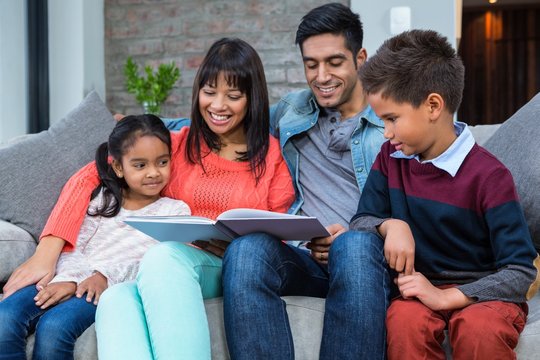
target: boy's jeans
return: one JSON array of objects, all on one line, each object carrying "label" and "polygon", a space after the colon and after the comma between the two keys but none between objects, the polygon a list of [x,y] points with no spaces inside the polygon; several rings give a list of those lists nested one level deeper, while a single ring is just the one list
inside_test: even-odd
[{"label": "boy's jeans", "polygon": [[323,335],[319,359],[385,359],[385,317],[389,299],[390,281],[383,253],[383,241],[374,234],[350,231],[335,239],[331,247],[328,268],[315,262],[306,251],[286,245],[280,241],[265,234],[259,233],[241,237],[233,241],[226,251],[223,266],[224,310],[226,334],[231,359],[294,359],[294,346],[285,306],[279,296],[296,295],[326,297]]},{"label": "boy's jeans", "polygon": [[93,303],[87,303],[85,295],[81,298],[73,297],[66,301],[43,310],[36,306],[33,298],[38,294],[35,285],[30,285],[18,291],[6,299],[0,302],[0,359],[19,360],[26,360],[26,339],[29,334],[35,331],[35,342],[33,352],[33,360],[73,359],[73,352],[76,339],[90,326],[94,323],[96,307]]}]

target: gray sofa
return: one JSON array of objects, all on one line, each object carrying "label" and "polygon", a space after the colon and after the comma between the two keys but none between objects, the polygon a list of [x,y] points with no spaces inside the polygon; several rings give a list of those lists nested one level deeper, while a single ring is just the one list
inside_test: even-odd
[{"label": "gray sofa", "polygon": [[[93,150],[107,135],[114,124],[111,115],[96,94],[92,93],[73,112],[46,132],[28,136],[0,147],[1,180],[3,184],[0,190],[0,259],[0,282],[5,282],[14,268],[32,254],[36,245],[36,239],[60,190],[61,186],[74,171],[93,157]],[[502,125],[475,126],[472,130],[478,143],[483,144],[506,164],[514,175],[531,232],[538,248],[540,226],[539,193],[540,185],[540,151],[537,142],[539,130],[538,121],[540,114],[540,94],[536,97]],[[324,310],[324,299],[304,297],[284,297],[291,324],[297,359],[317,359],[322,329]],[[540,295],[536,295],[529,303],[529,318],[516,350],[519,359],[537,359],[540,355]],[[221,298],[205,301],[212,341],[212,359],[229,359],[224,334],[222,304]],[[96,338],[93,325],[76,342],[75,359],[96,359]],[[28,345],[30,354],[33,339],[30,335]]]}]

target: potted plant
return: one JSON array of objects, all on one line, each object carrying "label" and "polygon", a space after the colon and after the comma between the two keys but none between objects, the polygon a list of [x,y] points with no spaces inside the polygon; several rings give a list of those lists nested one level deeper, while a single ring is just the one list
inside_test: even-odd
[{"label": "potted plant", "polygon": [[160,64],[155,72],[149,64],[144,67],[144,75],[139,75],[139,68],[130,55],[127,59],[124,69],[124,74],[126,78],[125,86],[128,92],[134,94],[137,102],[143,106],[144,112],[159,115],[161,106],[165,101],[169,95],[174,85],[180,77],[180,71],[174,62],[167,64]]}]

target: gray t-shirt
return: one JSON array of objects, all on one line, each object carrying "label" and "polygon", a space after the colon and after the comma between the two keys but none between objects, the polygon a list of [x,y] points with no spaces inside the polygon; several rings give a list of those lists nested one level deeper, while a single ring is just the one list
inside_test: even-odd
[{"label": "gray t-shirt", "polygon": [[305,215],[316,216],[325,227],[331,224],[338,223],[347,228],[350,220],[356,212],[360,195],[354,171],[350,146],[350,140],[364,112],[357,114],[349,119],[341,120],[340,113],[333,109],[321,109],[317,124],[306,132],[292,139],[292,143],[300,152],[299,167],[299,181],[304,193],[304,203],[300,211]]}]

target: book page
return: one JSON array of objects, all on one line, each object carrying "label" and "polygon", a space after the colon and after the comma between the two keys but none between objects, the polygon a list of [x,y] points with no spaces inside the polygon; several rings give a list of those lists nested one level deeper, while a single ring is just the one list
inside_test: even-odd
[{"label": "book page", "polygon": [[165,223],[175,223],[182,224],[180,223],[193,224],[213,224],[216,222],[208,218],[196,216],[184,215],[175,215],[171,216],[129,216],[129,221],[145,222],[152,223],[150,222]]},{"label": "book page", "polygon": [[288,214],[262,210],[256,209],[242,208],[238,208],[225,211],[217,217],[217,220],[236,219],[254,219],[273,218],[277,219],[294,218],[308,218],[304,216]]}]

